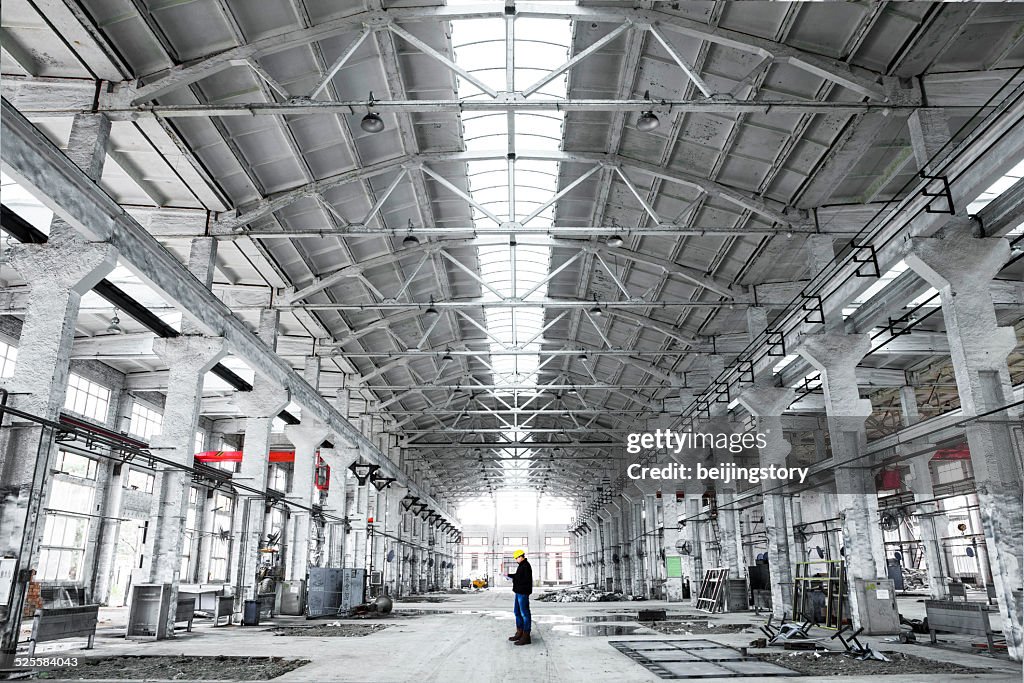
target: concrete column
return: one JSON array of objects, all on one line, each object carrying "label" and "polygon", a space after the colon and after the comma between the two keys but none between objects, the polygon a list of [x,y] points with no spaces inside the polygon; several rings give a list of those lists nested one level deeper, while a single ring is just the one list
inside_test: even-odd
[{"label": "concrete column", "polygon": [[[292,443],[295,449],[295,458],[291,493],[287,498],[310,508],[316,502],[314,481],[316,452],[329,434],[329,430],[317,420],[306,418],[299,425],[287,425],[284,430],[286,438]],[[291,543],[287,571],[288,578],[299,580],[304,579],[309,565],[312,516],[307,510],[293,509],[292,514],[294,518],[294,535]]]},{"label": "concrete column", "polygon": [[[771,585],[773,615],[781,620],[791,609],[793,594],[793,580],[792,557],[789,544],[789,526],[786,515],[785,499],[774,482],[766,481],[761,483],[765,530],[768,542],[768,556]],[[795,390],[787,387],[775,387],[770,384],[770,378],[766,377],[741,394],[738,401],[757,419],[757,431],[765,435],[765,447],[759,450],[759,467],[784,466],[791,447],[783,432],[781,416],[795,399]]]},{"label": "concrete column", "polygon": [[367,568],[367,529],[366,525],[369,511],[369,489],[371,485],[368,481],[362,485],[355,479],[352,492],[354,497],[353,518],[351,523],[353,548],[353,568]]},{"label": "concrete column", "polygon": [[[11,406],[50,420],[57,420],[65,397],[72,346],[81,297],[115,267],[117,251],[110,244],[87,242],[59,217],[52,220],[49,238],[46,244],[12,244],[8,262],[29,284],[31,293],[26,306],[19,344],[18,361],[12,378],[6,382]],[[0,555],[19,558],[18,573],[35,562],[34,549],[42,530],[40,508],[47,492],[53,436],[32,424],[10,432],[3,449],[4,459],[0,472],[0,484],[7,492],[0,510]],[[95,180],[101,176],[110,129],[110,121],[103,115],[76,115],[73,119],[68,151],[68,156]],[[12,618],[5,619],[0,637],[0,668],[12,666],[27,583],[15,582],[9,600]],[[39,490],[32,491],[34,479]]]},{"label": "concrete column", "polygon": [[914,386],[900,386],[901,417],[904,426],[909,426],[914,424],[920,420],[920,414]]},{"label": "concrete column", "polygon": [[663,520],[664,528],[663,546],[666,558],[666,599],[673,602],[682,602],[682,577],[668,577],[667,565],[671,558],[681,558],[676,546],[680,536],[677,524],[679,515],[675,490],[673,488],[662,493]]},{"label": "concrete column", "polygon": [[690,604],[695,606],[699,593],[700,585],[704,571],[701,532],[698,519],[701,509],[700,493],[688,490],[684,498],[685,514],[685,525],[681,530],[684,541],[690,543],[691,553],[683,556],[683,570],[684,578],[688,579],[691,592]]},{"label": "concrete column", "polygon": [[740,526],[738,520],[738,513],[734,505],[734,499],[736,494],[735,485],[731,483],[726,485],[716,482],[716,495],[719,527],[721,535],[719,540],[721,555],[721,565],[729,569],[729,578],[744,578],[744,573],[736,540],[739,536]]},{"label": "concrete column", "polygon": [[944,557],[940,530],[948,528],[948,518],[940,512],[934,498],[933,482],[929,462],[933,454],[928,453],[914,458],[910,462],[910,474],[906,483],[918,504],[918,525],[921,543],[924,552],[929,582],[929,596],[934,599],[945,599],[949,593],[945,582]]},{"label": "concrete column", "polygon": [[[257,374],[253,391],[235,393],[233,401],[245,419],[245,427],[241,468],[233,479],[263,492],[267,485],[268,461],[273,420],[288,404],[288,392]],[[238,496],[233,526],[238,532],[232,552],[233,563],[236,579],[236,603],[255,596],[259,544],[264,525],[265,515],[263,499]],[[277,311],[261,311],[259,334],[264,341],[276,346]]]},{"label": "concrete column", "polygon": [[[835,472],[836,498],[841,521],[845,564],[851,589],[856,579],[869,580],[886,576],[884,538],[878,523],[877,492],[870,468],[873,463],[862,458],[866,445],[865,419],[871,414],[871,402],[860,398],[855,369],[870,349],[870,340],[867,334],[845,334],[838,331],[829,331],[806,337],[797,352],[821,373]],[[860,627],[857,591],[850,590],[851,616],[856,627]]]},{"label": "concrete column", "polygon": [[[330,432],[319,420],[305,416],[300,425],[285,425],[285,436],[295,447],[295,456],[293,468],[292,487],[288,499],[307,507],[320,503],[314,483],[317,451]],[[301,580],[305,578],[316,543],[311,512],[296,508],[291,512],[293,528],[286,571],[288,578]],[[319,358],[311,356],[305,359],[304,378],[312,387],[319,388],[320,365]]]},{"label": "concrete column", "polygon": [[613,502],[607,506],[607,520],[608,540],[607,558],[609,571],[609,575],[612,579],[613,590],[620,591],[622,584],[622,565],[620,545],[620,510],[618,504]]},{"label": "concrete column", "polygon": [[[201,404],[204,375],[228,352],[223,339],[198,336],[180,336],[175,338],[159,338],[153,341],[154,352],[168,367],[169,377],[161,433],[151,439],[150,445],[155,454],[186,467],[193,466],[195,435]],[[182,470],[164,468],[158,471],[154,491],[148,547],[145,559],[148,564],[148,578],[151,583],[171,583],[171,605],[176,604],[182,548],[188,504],[190,477]],[[174,614],[168,614],[167,635],[174,635]]]},{"label": "concrete column", "polygon": [[[400,526],[402,512],[400,502],[409,490],[401,487],[396,483],[392,483],[385,491],[385,507],[384,530],[387,535],[386,549],[384,553],[384,563],[381,568],[384,573],[384,583],[390,595],[396,595],[400,589],[399,584],[399,570],[401,566],[402,557],[399,542],[401,531]],[[388,562],[387,557],[388,551],[395,551],[392,561]]]},{"label": "concrete column", "polygon": [[[970,418],[995,411],[1014,401],[1006,359],[1017,343],[1013,328],[998,326],[989,283],[1009,259],[1009,245],[1005,239],[974,239],[964,230],[951,230],[941,237],[912,239],[906,257],[907,264],[939,292],[963,416]],[[1024,654],[1024,630],[1020,592],[1024,576],[1022,510],[1022,453],[1017,451],[1011,429],[1011,420],[1019,420],[1019,410],[994,412],[988,419],[970,421],[965,428],[973,466],[983,528],[1005,635],[1010,656],[1019,662]]]},{"label": "concrete column", "polygon": [[657,533],[658,525],[658,500],[655,493],[646,493],[644,497],[644,506],[646,525],[644,541],[646,566],[646,574],[648,578],[648,589],[646,594],[649,598],[653,597],[654,588],[658,584],[658,580],[661,576],[661,570],[660,547]]},{"label": "concrete column", "polygon": [[645,528],[641,514],[641,501],[631,501],[630,506],[632,521],[632,533],[630,539],[630,554],[633,561],[633,581],[632,592],[636,595],[646,595],[646,579],[644,559],[638,549],[641,547]]}]

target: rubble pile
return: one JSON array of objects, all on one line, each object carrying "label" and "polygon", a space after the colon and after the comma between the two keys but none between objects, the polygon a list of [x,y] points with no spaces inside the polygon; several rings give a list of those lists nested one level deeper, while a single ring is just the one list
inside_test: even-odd
[{"label": "rubble pile", "polygon": [[619,591],[607,591],[599,590],[592,586],[584,585],[545,592],[535,599],[546,602],[604,602],[623,601],[644,600],[644,596],[636,596],[624,594]]}]

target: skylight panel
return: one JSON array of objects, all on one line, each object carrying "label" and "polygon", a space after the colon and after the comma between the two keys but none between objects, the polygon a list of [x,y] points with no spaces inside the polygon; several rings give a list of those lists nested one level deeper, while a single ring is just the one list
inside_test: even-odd
[{"label": "skylight panel", "polygon": [[[554,206],[548,206],[558,184],[558,162],[526,158],[532,153],[555,152],[561,148],[564,114],[556,113],[493,114],[488,112],[465,112],[461,114],[466,152],[501,155],[516,152],[515,160],[496,159],[467,162],[473,221],[478,227],[495,227],[489,212],[500,221],[530,222],[534,227],[550,223],[554,217]],[[452,43],[456,64],[497,91],[521,91],[541,81],[553,69],[568,60],[572,38],[571,21],[517,18],[512,24],[515,37],[511,75],[506,68],[506,19],[452,21]],[[499,355],[505,348],[539,352],[543,343],[544,312],[539,308],[487,306],[483,313],[493,355],[488,360],[496,384],[515,385],[516,391],[494,393],[518,401],[519,388],[535,389],[538,381],[539,354]],[[547,237],[521,245],[513,238],[503,244],[476,242],[480,277],[486,284],[480,288],[482,301],[499,304],[506,299],[542,299],[547,296],[546,279],[550,271],[551,249]],[[530,95],[536,98],[566,98],[566,74],[561,74]],[[516,415],[515,428],[501,434],[510,441],[530,441],[529,420],[521,422]],[[462,100],[485,98],[478,88],[458,78],[458,94]],[[517,458],[515,471],[522,471],[532,454],[505,453],[504,458]]]},{"label": "skylight panel", "polygon": [[968,214],[975,214],[1004,192],[1010,188],[1024,176],[1024,160],[1005,175],[994,183],[979,196],[975,201],[968,205],[967,210]]}]

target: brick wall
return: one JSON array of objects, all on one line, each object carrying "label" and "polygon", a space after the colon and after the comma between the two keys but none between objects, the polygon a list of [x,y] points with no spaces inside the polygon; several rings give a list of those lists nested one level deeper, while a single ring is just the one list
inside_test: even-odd
[{"label": "brick wall", "polygon": [[31,581],[26,596],[23,613],[23,618],[30,618],[34,616],[36,609],[42,608],[43,604],[41,593],[41,586],[39,582]]}]

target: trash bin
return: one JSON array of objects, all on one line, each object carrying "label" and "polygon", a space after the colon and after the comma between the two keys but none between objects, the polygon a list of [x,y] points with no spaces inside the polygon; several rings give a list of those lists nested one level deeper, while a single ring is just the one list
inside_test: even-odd
[{"label": "trash bin", "polygon": [[255,626],[260,624],[260,604],[258,600],[244,600],[242,626]]}]

